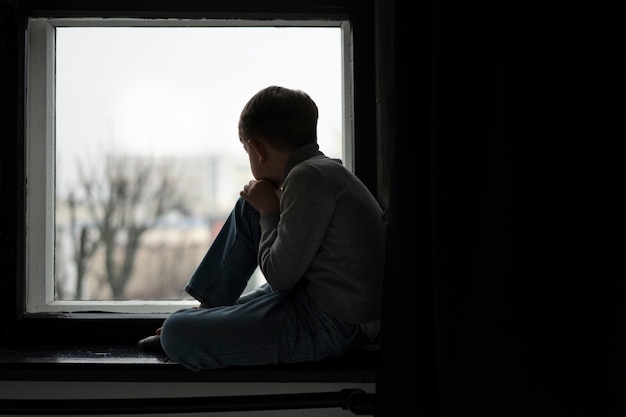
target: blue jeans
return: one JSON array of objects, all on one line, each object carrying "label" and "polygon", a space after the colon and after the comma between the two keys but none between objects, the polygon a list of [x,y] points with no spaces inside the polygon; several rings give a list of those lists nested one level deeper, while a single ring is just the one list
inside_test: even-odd
[{"label": "blue jeans", "polygon": [[242,296],[242,292],[257,266],[257,255],[260,236],[259,213],[248,203],[240,197],[218,235],[184,289],[201,303],[208,304],[212,308],[196,308],[179,310],[168,317],[162,326],[161,345],[169,358],[191,370],[199,370],[223,368],[232,365],[259,365],[323,360],[341,356],[363,345],[368,340],[359,326],[339,320],[320,310],[308,296],[305,281],[289,291],[274,291],[267,283]]}]

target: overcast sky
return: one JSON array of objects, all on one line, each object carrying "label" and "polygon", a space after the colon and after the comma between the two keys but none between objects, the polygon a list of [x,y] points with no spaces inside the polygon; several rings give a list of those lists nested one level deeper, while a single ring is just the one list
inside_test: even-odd
[{"label": "overcast sky", "polygon": [[57,171],[68,179],[77,158],[83,161],[101,156],[106,152],[185,156],[227,152],[246,157],[237,136],[237,124],[240,111],[250,97],[265,86],[276,85],[305,90],[316,101],[320,112],[318,131],[320,147],[329,156],[341,157],[341,34],[339,28],[172,28],[57,28],[56,49],[56,113]]}]

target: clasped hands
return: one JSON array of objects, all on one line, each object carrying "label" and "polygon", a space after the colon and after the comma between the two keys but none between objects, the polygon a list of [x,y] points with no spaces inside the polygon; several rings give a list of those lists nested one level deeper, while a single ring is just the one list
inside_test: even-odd
[{"label": "clasped hands", "polygon": [[262,216],[271,212],[280,212],[280,198],[282,191],[274,186],[270,181],[262,179],[260,180],[251,180],[248,184],[244,185],[243,189],[240,193],[240,196],[250,203],[259,213]]}]

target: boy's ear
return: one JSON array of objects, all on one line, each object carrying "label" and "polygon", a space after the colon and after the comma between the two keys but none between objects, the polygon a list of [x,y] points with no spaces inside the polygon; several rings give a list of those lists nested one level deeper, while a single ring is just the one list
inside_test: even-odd
[{"label": "boy's ear", "polygon": [[258,162],[260,163],[264,162],[267,158],[268,156],[267,147],[265,143],[259,140],[253,139],[252,139],[248,141],[248,146],[254,151],[258,158]]}]

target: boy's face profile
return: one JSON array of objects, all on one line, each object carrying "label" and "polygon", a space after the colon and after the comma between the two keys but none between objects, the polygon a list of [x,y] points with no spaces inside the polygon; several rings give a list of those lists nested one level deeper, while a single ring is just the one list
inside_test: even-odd
[{"label": "boy's face profile", "polygon": [[249,164],[253,177],[258,180],[263,178],[262,171],[259,161],[259,155],[257,151],[257,147],[254,144],[253,140],[247,139],[242,138],[241,141],[249,159]]},{"label": "boy's face profile", "polygon": [[259,138],[241,139],[244,149],[248,155],[251,172],[253,176],[256,180],[267,180],[273,184],[275,188],[280,188],[284,179],[285,168],[287,160],[292,151],[282,151],[274,149],[267,141]]}]

